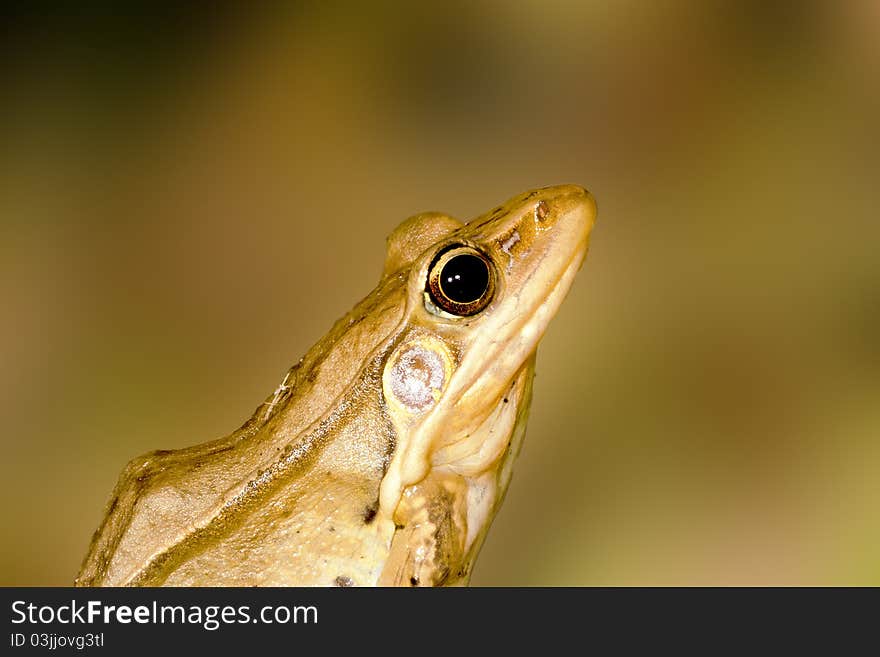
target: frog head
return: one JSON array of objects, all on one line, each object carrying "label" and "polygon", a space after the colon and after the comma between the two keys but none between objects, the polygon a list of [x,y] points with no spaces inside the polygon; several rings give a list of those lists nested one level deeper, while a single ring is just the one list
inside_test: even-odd
[{"label": "frog head", "polygon": [[[379,509],[397,529],[395,540],[405,554],[402,559],[390,559],[384,578],[389,583],[406,582],[408,572],[417,569],[429,576],[408,575],[410,580],[427,583],[446,582],[459,571],[464,578],[506,490],[527,417],[536,348],[584,260],[596,212],[593,198],[579,186],[544,188],[523,194],[466,224],[433,212],[409,218],[389,238],[385,275],[407,268],[407,306],[404,320],[407,326],[385,363],[382,390],[399,442],[381,486]],[[411,563],[418,548],[424,554],[447,551],[428,565]],[[465,562],[453,573],[440,562]],[[437,544],[439,534],[449,544],[443,546]]]}]

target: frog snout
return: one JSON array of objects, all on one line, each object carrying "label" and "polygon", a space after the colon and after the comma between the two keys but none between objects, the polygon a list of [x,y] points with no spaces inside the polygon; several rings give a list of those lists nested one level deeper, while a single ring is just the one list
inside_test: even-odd
[{"label": "frog snout", "polygon": [[553,239],[566,244],[579,244],[586,241],[595,222],[597,211],[595,199],[585,188],[577,185],[560,185],[539,190],[534,207],[535,224],[540,232],[549,231],[552,227]]}]

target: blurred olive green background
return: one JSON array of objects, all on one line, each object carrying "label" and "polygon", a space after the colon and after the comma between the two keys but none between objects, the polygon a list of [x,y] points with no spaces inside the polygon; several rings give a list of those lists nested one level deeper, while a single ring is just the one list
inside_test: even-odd
[{"label": "blurred olive green background", "polygon": [[201,12],[93,6],[64,11],[3,12],[0,121],[0,418],[2,426],[0,585],[70,585],[125,461],[150,449],[180,447],[228,433],[239,426],[309,346],[378,281],[386,235],[407,215],[436,208],[467,220],[526,188],[570,182],[587,186],[599,201],[599,216],[587,262],[540,348],[530,427],[512,486],[475,569],[475,585],[880,584],[880,223],[876,212],[880,164],[880,5],[875,2],[566,2],[530,2],[225,4]]}]

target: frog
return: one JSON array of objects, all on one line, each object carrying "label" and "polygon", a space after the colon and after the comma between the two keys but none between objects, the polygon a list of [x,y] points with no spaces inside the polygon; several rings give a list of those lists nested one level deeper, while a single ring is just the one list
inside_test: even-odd
[{"label": "frog", "polygon": [[557,185],[524,192],[466,223],[440,212],[424,212],[405,219],[387,238],[383,270],[377,286],[308,350],[242,426],[227,436],[182,449],[153,451],[130,461],[122,471],[75,581],[76,586],[353,586],[412,587],[468,585],[476,558],[505,496],[522,443],[531,402],[537,347],[584,262],[597,212],[594,197],[579,185]]}]

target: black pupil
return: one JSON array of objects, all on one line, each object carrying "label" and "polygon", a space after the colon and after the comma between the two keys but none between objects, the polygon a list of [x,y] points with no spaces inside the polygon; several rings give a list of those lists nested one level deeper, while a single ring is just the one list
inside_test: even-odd
[{"label": "black pupil", "polygon": [[452,301],[459,303],[471,303],[481,298],[488,288],[489,280],[489,272],[487,264],[479,257],[467,254],[453,256],[443,267],[440,277],[441,287],[444,295]]}]

